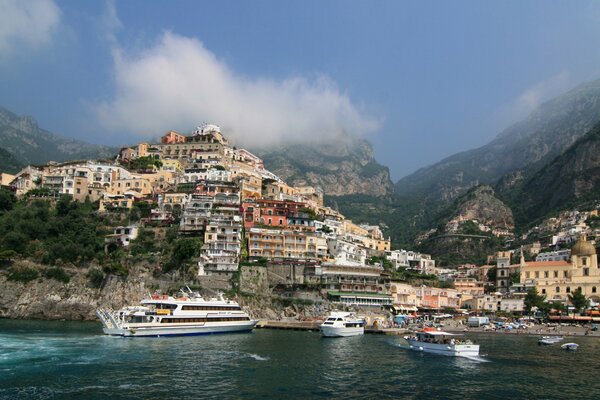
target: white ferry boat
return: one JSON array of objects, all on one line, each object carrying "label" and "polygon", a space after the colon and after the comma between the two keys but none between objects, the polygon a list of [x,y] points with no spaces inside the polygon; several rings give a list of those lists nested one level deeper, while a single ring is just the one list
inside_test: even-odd
[{"label": "white ferry boat", "polygon": [[247,332],[252,330],[258,321],[252,320],[241,308],[239,304],[233,301],[224,299],[220,293],[218,298],[205,299],[197,293],[190,290],[184,291],[182,288],[180,297],[176,298],[165,295],[153,295],[149,298],[142,300],[140,306],[125,307],[117,311],[105,309],[99,309],[95,312],[103,325],[103,332],[108,335],[130,337],[155,336],[196,335],[235,332]]},{"label": "white ferry boat", "polygon": [[414,336],[405,337],[411,350],[450,356],[462,356],[471,357],[478,356],[480,346],[468,340],[460,340],[458,335],[432,329],[424,329],[426,330],[416,332]]},{"label": "white ferry boat", "polygon": [[326,337],[343,337],[363,335],[364,333],[365,320],[357,317],[354,313],[346,312],[332,312],[320,327],[322,335]]}]

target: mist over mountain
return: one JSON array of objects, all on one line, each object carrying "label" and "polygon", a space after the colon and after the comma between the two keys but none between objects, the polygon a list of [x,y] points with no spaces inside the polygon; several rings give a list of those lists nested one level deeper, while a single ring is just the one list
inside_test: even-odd
[{"label": "mist over mountain", "polygon": [[578,140],[563,153],[546,164],[528,179],[518,180],[514,187],[504,188],[503,196],[514,211],[518,222],[525,224],[534,222],[554,211],[572,207],[591,206],[600,200],[600,123]]},{"label": "mist over mountain", "polygon": [[580,84],[578,87],[543,104],[531,113],[528,117],[504,130],[491,142],[479,148],[452,155],[431,166],[423,168],[399,180],[395,185],[395,192],[401,195],[418,196],[437,199],[437,201],[448,201],[467,191],[470,187],[480,184],[494,184],[505,174],[520,170],[524,176],[529,176],[562,152],[593,127],[600,119],[600,80]]},{"label": "mist over mountain", "polygon": [[368,141],[348,135],[343,135],[334,140],[298,142],[275,146],[267,149],[259,149],[255,151],[263,158],[266,167],[291,185],[296,186],[308,185],[321,188],[325,194],[335,196],[357,194],[367,194],[378,197],[390,195],[393,191],[393,184],[390,179],[389,169],[375,161],[373,147]]}]

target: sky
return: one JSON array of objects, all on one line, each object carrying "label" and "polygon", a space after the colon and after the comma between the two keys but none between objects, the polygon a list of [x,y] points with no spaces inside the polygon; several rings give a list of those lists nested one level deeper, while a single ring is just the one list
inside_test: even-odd
[{"label": "sky", "polygon": [[200,1],[0,0],[0,105],[18,114],[33,116],[45,130],[94,143],[119,146],[159,137],[170,128],[186,134],[205,122],[216,123],[237,145],[253,147],[307,140],[339,139],[345,134],[363,137],[373,144],[377,161],[389,167],[393,181],[451,155],[484,145],[511,124],[528,115],[537,105],[586,81],[600,78],[600,1],[350,1]]}]

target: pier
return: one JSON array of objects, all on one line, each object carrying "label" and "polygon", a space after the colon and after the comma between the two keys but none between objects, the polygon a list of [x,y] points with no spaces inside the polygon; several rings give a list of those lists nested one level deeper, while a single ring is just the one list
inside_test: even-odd
[{"label": "pier", "polygon": [[[256,328],[265,329],[297,330],[312,331],[319,331],[319,327],[322,322],[320,321],[289,321],[267,320],[260,320],[256,326]],[[365,327],[365,334],[399,335],[402,335],[409,331],[405,329],[395,328],[375,328],[371,326]]]}]

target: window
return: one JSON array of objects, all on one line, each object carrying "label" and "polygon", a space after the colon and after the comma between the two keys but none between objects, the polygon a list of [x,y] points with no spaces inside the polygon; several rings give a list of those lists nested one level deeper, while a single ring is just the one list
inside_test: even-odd
[{"label": "window", "polygon": [[560,287],[556,287],[555,289],[556,293],[559,293],[560,291]]},{"label": "window", "polygon": [[567,287],[566,289],[566,293],[570,293],[570,287]]},{"label": "window", "polygon": [[558,271],[554,271],[554,277],[557,278],[558,278],[559,272]]},{"label": "window", "polygon": [[596,293],[596,286],[593,286],[591,290],[593,292],[591,293]]},{"label": "window", "polygon": [[583,275],[585,276],[589,276],[589,268],[585,267],[587,268],[583,268]]},{"label": "window", "polygon": [[536,271],[535,274],[535,278],[539,278],[539,271]]},{"label": "window", "polygon": [[541,294],[546,294],[546,289],[542,289],[541,292]]},{"label": "window", "polygon": [[549,276],[549,272],[548,271],[544,271],[544,278],[548,278]]}]

